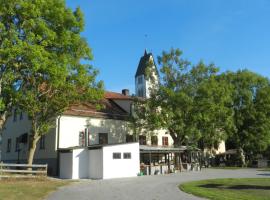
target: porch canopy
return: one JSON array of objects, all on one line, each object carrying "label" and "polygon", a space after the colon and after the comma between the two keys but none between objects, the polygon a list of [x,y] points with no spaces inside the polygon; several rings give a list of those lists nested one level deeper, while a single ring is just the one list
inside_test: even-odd
[{"label": "porch canopy", "polygon": [[200,155],[199,155],[201,151],[197,148],[185,146],[176,147],[162,146],[154,146],[140,145],[140,156],[141,168],[145,168],[146,166],[145,174],[149,175],[150,174],[155,174],[156,170],[163,174],[163,172],[167,173],[171,171],[178,170],[182,171],[182,169],[189,170],[193,170],[194,166],[198,168],[199,170],[199,165]]},{"label": "porch canopy", "polygon": [[140,145],[140,153],[176,153],[183,152],[187,150],[187,147],[186,146],[176,147],[170,147],[158,146],[154,146]]}]

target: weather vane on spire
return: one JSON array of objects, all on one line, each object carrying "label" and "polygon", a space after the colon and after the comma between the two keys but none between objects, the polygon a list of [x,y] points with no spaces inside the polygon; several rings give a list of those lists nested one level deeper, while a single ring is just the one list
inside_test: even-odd
[{"label": "weather vane on spire", "polygon": [[148,41],[148,34],[146,32],[144,35],[145,43],[144,41],[145,45],[145,52],[147,52],[147,48],[148,44],[147,45]]}]

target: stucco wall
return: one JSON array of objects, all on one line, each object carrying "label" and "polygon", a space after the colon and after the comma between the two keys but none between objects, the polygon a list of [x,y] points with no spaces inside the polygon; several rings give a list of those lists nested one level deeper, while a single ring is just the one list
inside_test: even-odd
[{"label": "stucco wall", "polygon": [[127,122],[120,120],[109,119],[95,118],[82,117],[72,116],[62,116],[60,119],[60,123],[59,148],[66,148],[70,147],[79,146],[79,133],[87,128],[89,132],[90,136],[90,145],[99,144],[99,136],[98,138],[99,133],[108,133],[108,144],[116,143],[120,143],[125,142],[126,134],[129,130]]},{"label": "stucco wall", "polygon": [[147,145],[151,145],[151,136],[157,136],[158,138],[158,146],[162,146],[162,137],[168,137],[168,146],[173,146],[173,142],[174,144],[172,137],[167,133],[169,132],[163,129],[159,129],[161,130],[157,130],[149,132],[145,130],[142,130],[142,134],[140,135],[145,135],[147,142],[146,140]]},{"label": "stucco wall", "polygon": [[[7,120],[2,136],[2,159],[5,163],[6,160],[11,161],[17,161],[18,157],[18,152],[15,151],[16,143],[16,138],[25,133],[29,134],[31,130],[31,123],[28,119],[27,115],[23,113],[23,118],[21,121],[18,113],[17,117],[17,121],[13,121],[13,116],[9,117]],[[39,142],[38,142],[35,154],[34,159],[38,160],[43,159],[53,159],[57,158],[56,147],[56,139],[55,141],[56,135],[56,129],[51,129],[49,133],[45,135],[45,149],[40,149],[40,145]],[[20,144],[20,148],[21,150],[19,156],[19,160],[24,163],[27,158],[29,145],[29,136],[26,144]],[[11,151],[7,152],[7,142],[10,137],[11,141]]]},{"label": "stucco wall", "polygon": [[[139,163],[140,163],[139,156],[139,144],[137,143],[130,143],[132,144],[127,144],[108,146],[103,147],[103,179],[115,178],[124,177],[136,177],[140,170]],[[113,155],[114,151],[116,153],[121,153],[121,159],[113,159]],[[131,153],[131,159],[124,159],[123,156],[124,153]]]}]

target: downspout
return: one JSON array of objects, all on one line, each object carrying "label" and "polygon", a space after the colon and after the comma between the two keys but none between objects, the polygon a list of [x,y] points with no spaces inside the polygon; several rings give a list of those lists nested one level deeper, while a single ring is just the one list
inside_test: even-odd
[{"label": "downspout", "polygon": [[57,150],[56,148],[57,154],[57,174],[55,175],[60,176],[60,160],[59,145],[60,131],[60,120],[61,116],[59,116],[57,120]]}]

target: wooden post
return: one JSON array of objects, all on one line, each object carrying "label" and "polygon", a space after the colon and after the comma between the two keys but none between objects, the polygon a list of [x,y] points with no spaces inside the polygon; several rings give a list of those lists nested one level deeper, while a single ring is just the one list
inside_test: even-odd
[{"label": "wooden post", "polygon": [[3,162],[0,162],[0,181],[2,177],[2,166]]},{"label": "wooden post", "polygon": [[149,154],[149,175],[151,175],[151,162],[152,164],[151,151]]},{"label": "wooden post", "polygon": [[47,177],[48,169],[48,164],[46,164],[45,171]]},{"label": "wooden post", "polygon": [[183,165],[182,164],[181,152],[179,152],[179,162],[180,168],[180,172],[182,172]]},{"label": "wooden post", "polygon": [[170,153],[166,155],[168,155],[168,173],[170,173],[170,167],[171,169],[170,164]]}]

